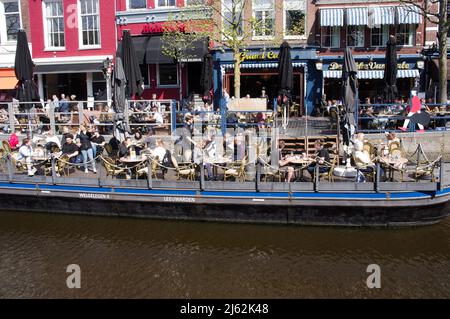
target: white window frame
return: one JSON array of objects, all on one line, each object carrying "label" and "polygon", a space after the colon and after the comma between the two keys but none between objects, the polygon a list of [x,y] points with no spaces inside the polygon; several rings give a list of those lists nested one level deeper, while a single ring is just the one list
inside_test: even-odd
[{"label": "white window frame", "polygon": [[[227,10],[232,8],[231,7],[229,8],[226,6],[225,5],[226,0],[222,0],[221,3],[221,12],[222,22],[221,20],[222,26],[222,31],[225,24],[225,17],[224,19],[225,13],[225,8],[231,15],[231,11]],[[238,37],[241,39],[242,39],[244,35],[244,31],[245,23],[244,25],[245,14],[244,10],[242,10],[244,8],[241,8],[241,13],[242,18],[241,25],[241,29],[242,35]],[[222,35],[222,39],[226,40],[226,37],[223,33]],[[248,0],[244,0],[242,1],[246,1]]]},{"label": "white window frame", "polygon": [[[341,46],[341,35],[342,27],[338,26],[322,26],[321,28],[320,26],[321,37],[320,44],[322,48],[328,48],[333,49],[340,48]],[[331,30],[335,28],[338,30],[338,45],[333,47],[331,39],[330,42],[330,46],[324,46],[323,44],[323,40],[324,34],[323,32],[324,28],[331,28]],[[332,39],[333,35],[332,31],[329,37]]]},{"label": "white window frame", "polygon": [[13,44],[17,42],[16,40],[8,40],[8,37],[6,27],[6,11],[5,13],[4,3],[11,2],[17,2],[18,4],[19,13],[20,27],[21,28],[23,27],[22,14],[21,5],[21,1],[19,0],[0,0],[0,44],[6,44],[10,43]]},{"label": "white window frame", "polygon": [[[257,35],[255,34],[256,30],[252,30],[252,40],[266,40],[273,39],[275,36],[276,21],[275,20],[276,17],[275,12],[275,7],[274,0],[267,0],[270,1],[270,5],[263,5],[256,3],[255,4],[255,0],[254,0],[252,2],[252,16],[255,21],[256,21],[256,13],[259,12],[263,12],[262,18],[263,24],[264,26],[267,15],[271,16],[273,25],[272,26],[272,30],[273,34],[269,35]],[[265,27],[262,28],[265,30]]]},{"label": "white window frame", "polygon": [[289,8],[287,5],[287,1],[283,0],[283,37],[288,40],[291,39],[305,39],[308,37],[306,36],[307,14],[306,6],[307,6],[306,0],[299,0],[299,1],[304,3],[303,13],[305,17],[305,34],[303,35],[287,35],[286,28],[287,16],[286,11],[302,11],[302,9],[293,8]]},{"label": "white window frame", "polygon": [[[145,89],[149,89],[151,86],[150,68],[151,67],[147,64],[144,64],[145,67],[146,65],[147,75],[148,83],[145,83],[145,79],[143,76],[144,86]],[[159,76],[159,69],[158,71],[158,78]],[[141,65],[140,66],[141,68]]]},{"label": "white window frame", "polygon": [[[410,30],[409,34],[412,34],[413,39],[412,40],[413,43],[411,44],[401,44],[397,42],[398,46],[405,47],[412,47],[416,46],[417,40],[416,31],[418,27],[418,25],[416,24],[400,24],[396,26],[396,35],[399,34],[398,29],[400,27],[407,26],[410,28],[409,32]],[[411,29],[413,26],[414,28],[411,33]],[[397,39],[397,36],[396,37]]]},{"label": "white window frame", "polygon": [[[155,0],[155,8],[175,8],[177,4],[177,2],[178,1],[174,0],[174,5],[166,5],[160,6],[159,4],[159,0]],[[166,2],[171,0],[165,0]]]},{"label": "white window frame", "polygon": [[147,1],[148,0],[145,0],[145,7],[143,8],[130,8],[130,0],[126,0],[126,6],[127,10],[137,11],[138,10],[143,10],[147,9],[148,4]]},{"label": "white window frame", "polygon": [[[91,45],[84,45],[83,42],[83,27],[81,11],[81,1],[83,0],[78,0],[77,2],[77,6],[78,30],[79,46],[79,50],[81,50],[100,49],[102,41],[101,36],[101,19],[100,4],[100,0],[95,0],[98,4],[98,11],[96,14],[98,18],[98,34],[99,44]],[[94,14],[86,14],[86,16],[94,16]]]},{"label": "white window frame", "polygon": [[[365,30],[366,26],[364,25],[347,25],[346,28],[346,44],[348,47],[355,48],[361,48],[365,47]],[[348,43],[349,35],[349,31],[348,33],[349,28],[355,28],[360,29],[358,28],[363,28],[362,36],[363,34],[362,40],[363,38],[362,43],[363,41],[362,45],[358,46],[359,45],[350,46]]]},{"label": "white window frame", "polygon": [[386,47],[386,42],[387,42],[389,38],[389,34],[390,26],[388,25],[380,25],[381,31],[382,32],[378,35],[382,37],[383,32],[384,30],[382,29],[386,28],[387,29],[386,36],[386,41],[382,41],[381,45],[374,45],[372,41],[373,41],[373,32],[375,28],[371,28],[370,33],[370,46],[373,47]]},{"label": "white window frame", "polygon": [[[42,1],[43,19],[44,42],[44,51],[65,51],[66,49],[66,39],[65,32],[66,30],[64,12],[64,0],[44,0],[46,1]],[[62,19],[63,17],[64,33],[64,46],[57,47],[51,46],[50,45],[48,35],[49,37],[49,31],[47,25],[47,18],[48,18],[46,14],[46,4],[52,2],[61,2],[61,3],[63,10],[63,14]]]},{"label": "white window frame", "polygon": [[[180,75],[179,72],[180,74],[179,66],[175,63],[176,68],[177,72],[176,71],[177,79],[177,83],[172,85],[161,85],[160,82],[160,65],[158,64],[156,65],[157,79],[157,88],[179,88],[180,78],[179,80]],[[166,64],[165,62],[164,64]]]}]

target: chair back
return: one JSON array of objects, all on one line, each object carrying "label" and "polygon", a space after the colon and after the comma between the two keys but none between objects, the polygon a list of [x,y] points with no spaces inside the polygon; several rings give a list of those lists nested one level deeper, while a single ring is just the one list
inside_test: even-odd
[{"label": "chair back", "polygon": [[115,166],[114,160],[109,157],[105,157],[103,161],[102,160],[103,166],[104,166],[106,170],[108,175],[114,175],[115,171],[114,168],[114,164]]},{"label": "chair back", "polygon": [[11,147],[8,141],[4,140],[3,142],[2,140],[2,147],[6,154],[10,154],[11,152]]},{"label": "chair back", "polygon": [[400,143],[396,141],[392,142],[391,142],[389,146],[389,152],[391,155],[393,151],[398,149],[399,151],[400,149]]},{"label": "chair back", "polygon": [[330,114],[330,118],[334,120],[337,120],[338,119],[338,115],[337,108],[335,107],[331,107],[329,112]]},{"label": "chair back", "polygon": [[56,165],[56,169],[58,173],[63,173],[65,168],[66,168],[70,159],[69,158],[67,154],[64,154],[57,160]]},{"label": "chair back", "polygon": [[373,151],[373,145],[371,143],[367,142],[363,143],[363,152],[367,152],[370,156],[372,159]]}]

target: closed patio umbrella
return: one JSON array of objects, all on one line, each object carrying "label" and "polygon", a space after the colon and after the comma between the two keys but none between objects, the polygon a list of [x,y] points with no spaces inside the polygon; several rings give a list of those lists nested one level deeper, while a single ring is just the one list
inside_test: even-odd
[{"label": "closed patio umbrella", "polygon": [[143,80],[140,69],[139,63],[137,59],[136,54],[132,40],[129,30],[124,30],[122,39],[121,43],[122,49],[121,47],[120,57],[122,61],[126,82],[125,94],[127,98],[132,98],[136,95],[141,95],[143,91]]},{"label": "closed patio umbrella", "polygon": [[204,103],[210,103],[211,101],[211,97],[210,93],[213,83],[212,76],[213,70],[213,66],[212,57],[210,53],[207,53],[203,58],[202,71],[201,76],[201,80],[202,98]]},{"label": "closed patio umbrella", "polygon": [[287,123],[287,111],[286,109],[292,97],[293,81],[293,68],[291,56],[291,48],[286,40],[281,44],[279,53],[278,64],[278,98],[280,102],[283,106],[283,128],[286,129]]},{"label": "closed patio umbrella", "polygon": [[[34,64],[32,60],[28,45],[27,36],[24,30],[19,30],[18,32],[16,53],[15,58],[15,74],[18,81],[16,88],[16,99],[22,102],[26,102],[39,101],[39,96],[37,87],[33,80],[33,74]],[[22,110],[29,110],[32,106],[32,104],[25,104],[21,106]]]},{"label": "closed patio umbrella", "polygon": [[396,85],[397,73],[397,62],[396,43],[395,36],[391,35],[386,45],[385,67],[384,74],[384,79],[385,87],[383,92],[384,94],[385,102],[390,103],[394,101],[398,93]]},{"label": "closed patio umbrella", "polygon": [[123,113],[125,108],[126,99],[125,92],[127,82],[126,80],[121,57],[119,56],[116,57],[116,62],[114,66],[114,109],[116,113]]},{"label": "closed patio umbrella", "polygon": [[358,92],[357,71],[357,67],[353,57],[350,49],[346,48],[345,50],[343,67],[342,70],[342,100],[345,111],[345,116],[341,124],[343,140],[345,145],[349,146],[351,138],[354,132],[355,124],[355,105],[356,97]]}]

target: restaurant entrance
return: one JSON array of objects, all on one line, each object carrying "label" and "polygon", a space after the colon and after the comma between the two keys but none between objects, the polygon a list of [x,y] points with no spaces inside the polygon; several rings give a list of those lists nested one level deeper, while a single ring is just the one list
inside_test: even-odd
[{"label": "restaurant entrance", "polygon": [[[262,91],[264,88],[265,93],[268,97],[268,109],[273,109],[273,100],[278,96],[278,73],[274,70],[257,70],[253,71],[247,70],[241,73],[241,97],[245,97],[248,95],[252,98],[257,98],[261,97]],[[295,103],[299,104],[302,110],[304,105],[303,98],[304,100],[304,89],[303,70],[296,70],[294,73],[294,79],[292,95]],[[234,85],[234,73],[230,72],[225,75],[225,84],[228,92],[231,97],[235,96]]]}]

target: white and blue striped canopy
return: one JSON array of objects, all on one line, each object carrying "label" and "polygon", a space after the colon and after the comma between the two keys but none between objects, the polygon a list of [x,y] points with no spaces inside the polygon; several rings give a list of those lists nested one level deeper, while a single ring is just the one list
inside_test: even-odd
[{"label": "white and blue striped canopy", "polygon": [[320,9],[320,25],[323,26],[343,26],[344,24],[344,10],[339,8],[330,8],[326,9]]},{"label": "white and blue striped canopy", "polygon": [[385,25],[393,25],[395,22],[395,7],[388,7],[384,6],[386,7],[372,7],[370,13],[370,25],[372,26]]},{"label": "white and blue striped canopy", "polygon": [[414,6],[399,6],[398,8],[397,6],[398,19],[398,23],[401,24],[421,24],[422,22],[422,16],[420,13],[418,8]]},{"label": "white and blue striped canopy", "polygon": [[347,25],[367,25],[368,23],[368,9],[367,7],[363,8],[347,8],[346,11],[346,17]]},{"label": "white and blue striped canopy", "polygon": [[[357,75],[358,79],[383,79],[384,77],[384,71],[382,70],[360,70]],[[414,69],[410,70],[398,70],[397,73],[397,78],[415,78],[420,76],[419,71],[420,70]],[[326,78],[341,78],[342,76],[342,71],[324,71],[323,75],[325,79]]]}]

